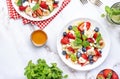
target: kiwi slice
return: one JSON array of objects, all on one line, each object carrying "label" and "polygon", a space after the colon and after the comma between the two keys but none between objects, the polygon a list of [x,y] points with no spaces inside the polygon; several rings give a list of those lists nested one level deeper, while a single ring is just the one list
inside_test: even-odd
[{"label": "kiwi slice", "polygon": [[112,22],[116,24],[120,24],[120,15],[112,15],[111,18]]}]

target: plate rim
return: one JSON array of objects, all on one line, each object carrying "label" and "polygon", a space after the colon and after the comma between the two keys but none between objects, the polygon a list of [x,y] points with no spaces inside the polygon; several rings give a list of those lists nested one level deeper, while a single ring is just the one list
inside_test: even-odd
[{"label": "plate rim", "polygon": [[[86,71],[94,69],[101,65],[107,58],[108,54],[109,56],[110,47],[111,43],[109,35],[107,31],[103,26],[103,24],[101,24],[97,21],[93,19],[89,18],[85,18],[82,17],[78,18],[77,18],[70,21],[64,26],[60,32],[57,37],[57,51],[60,58],[67,66],[73,69],[80,71]],[[65,59],[65,58],[64,56],[64,60],[62,54],[60,54],[60,50],[62,49],[59,49],[60,40],[61,32],[62,34],[63,30],[66,30],[64,29],[68,27],[68,25],[72,24],[77,21],[81,20],[89,20],[98,24],[100,24],[101,27],[99,28],[102,28],[105,32],[107,36],[107,39],[109,43],[107,43],[107,53],[105,57],[103,58],[105,59],[102,59],[103,57],[98,59],[100,62],[100,59],[102,60],[101,63],[86,69],[83,67],[82,67],[79,69],[75,67],[72,67],[71,64],[67,64],[72,62],[68,61],[64,61]],[[105,38],[104,39],[105,41]],[[66,62],[67,62],[67,63],[66,64]],[[96,63],[96,62],[95,61],[95,63]]]},{"label": "plate rim", "polygon": [[45,17],[39,18],[33,18],[26,14],[18,10],[20,9],[16,8],[19,7],[15,4],[15,0],[11,0],[12,5],[16,12],[21,16],[26,19],[33,21],[43,21],[48,19],[53,16],[59,11],[61,7],[63,2],[65,1],[63,0],[59,0],[60,3],[59,4],[58,8],[54,9],[56,10],[51,13],[49,13],[51,14]]}]

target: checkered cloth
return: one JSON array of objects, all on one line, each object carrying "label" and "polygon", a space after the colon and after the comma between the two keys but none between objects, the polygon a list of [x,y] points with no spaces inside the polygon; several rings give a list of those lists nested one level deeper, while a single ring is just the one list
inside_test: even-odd
[{"label": "checkered cloth", "polygon": [[18,19],[21,18],[24,24],[32,23],[30,24],[35,25],[36,25],[41,29],[42,29],[48,25],[60,12],[64,9],[71,0],[64,0],[62,4],[62,5],[57,13],[51,17],[45,20],[41,21],[32,21],[25,18],[18,14],[14,8],[12,4],[11,0],[6,0],[8,8],[8,11],[10,18],[14,19]]}]

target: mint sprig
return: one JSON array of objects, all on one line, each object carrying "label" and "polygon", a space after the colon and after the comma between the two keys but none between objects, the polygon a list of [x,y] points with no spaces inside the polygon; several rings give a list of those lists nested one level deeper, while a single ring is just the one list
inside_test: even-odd
[{"label": "mint sprig", "polygon": [[58,68],[56,63],[52,63],[51,66],[48,65],[44,59],[38,59],[37,62],[37,64],[32,63],[31,59],[30,61],[29,61],[27,66],[26,66],[24,75],[28,78],[26,79],[58,79],[67,78],[68,76],[69,75],[64,75],[63,77],[62,73],[63,75],[63,71],[62,70]]}]

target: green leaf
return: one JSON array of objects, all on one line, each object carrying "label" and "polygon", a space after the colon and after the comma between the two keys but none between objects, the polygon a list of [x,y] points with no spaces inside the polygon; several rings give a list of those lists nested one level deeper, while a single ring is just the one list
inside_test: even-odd
[{"label": "green leaf", "polygon": [[71,53],[70,57],[72,61],[76,61],[77,59],[76,55],[72,54]]},{"label": "green leaf", "polygon": [[99,32],[97,39],[96,37],[96,42],[99,43],[99,42],[102,38],[101,34]]},{"label": "green leaf", "polygon": [[63,78],[67,78],[68,76],[69,75],[64,75]]},{"label": "green leaf", "polygon": [[87,38],[87,36],[83,35],[82,34],[82,39],[85,41]]},{"label": "green leaf", "polygon": [[108,14],[112,14],[112,11],[109,6],[105,6],[105,10],[107,13]]},{"label": "green leaf", "polygon": [[81,36],[80,32],[77,27],[78,26],[73,26],[72,28],[75,34],[76,38],[80,38]]},{"label": "green leaf", "polygon": [[39,9],[40,5],[38,3],[34,6],[33,6],[32,10],[34,11],[38,9]]},{"label": "green leaf", "polygon": [[120,14],[120,10],[115,8],[111,8],[112,12],[112,15],[119,15]]},{"label": "green leaf", "polygon": [[27,78],[28,79],[61,79],[65,76],[62,75],[63,71],[62,70],[58,68],[56,63],[51,63],[51,66],[48,65],[44,59],[38,59],[36,64],[32,63],[31,59],[30,62],[29,60],[27,67],[26,65],[24,74]]},{"label": "green leaf", "polygon": [[105,14],[101,14],[101,17],[105,17]]},{"label": "green leaf", "polygon": [[87,41],[83,41],[82,45],[85,47],[90,46],[90,43]]},{"label": "green leaf", "polygon": [[17,5],[17,6],[21,6],[22,4],[22,0],[18,0]]},{"label": "green leaf", "polygon": [[74,32],[78,31],[77,26],[73,26],[72,28]]},{"label": "green leaf", "polygon": [[81,44],[82,44],[82,40],[78,38],[76,38],[74,42],[74,45],[77,46]]}]

